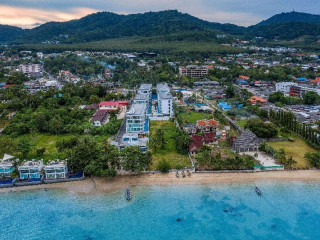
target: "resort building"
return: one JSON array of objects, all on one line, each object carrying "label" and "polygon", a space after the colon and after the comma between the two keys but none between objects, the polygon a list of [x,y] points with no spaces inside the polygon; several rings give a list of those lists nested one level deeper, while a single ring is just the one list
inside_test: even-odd
[{"label": "resort building", "polygon": [[33,160],[31,161],[27,161],[22,164],[24,165],[19,166],[18,169],[20,176],[20,180],[25,180],[40,179],[41,177],[41,171],[43,167],[43,161],[37,161]]},{"label": "resort building", "polygon": [[152,84],[141,84],[141,85],[137,91],[138,93],[143,94],[148,94],[151,98],[152,90]]},{"label": "resort building", "polygon": [[4,154],[4,156],[0,163],[0,179],[7,178],[11,178],[12,173],[14,170],[14,161],[15,161],[13,156],[6,154]]},{"label": "resort building", "polygon": [[58,161],[52,161],[47,165],[44,168],[45,174],[45,178],[48,179],[63,179],[67,177],[68,173],[67,161],[62,161],[56,160]]},{"label": "resort building", "polygon": [[170,92],[170,88],[169,88],[168,84],[164,83],[165,84],[158,84],[157,87],[157,92],[158,112],[159,114],[163,114],[164,116],[168,116],[172,117],[174,115],[173,106],[173,97]]},{"label": "resort building", "polygon": [[139,103],[148,104],[150,100],[150,94],[144,93],[138,93],[135,97],[133,101],[133,103]]},{"label": "resort building", "polygon": [[126,115],[126,132],[129,133],[139,133],[148,132],[148,120],[146,117],[146,113],[147,109],[146,104],[140,103],[133,103]]},{"label": "resort building", "polygon": [[259,147],[261,143],[260,139],[252,132],[249,130],[244,130],[241,134],[241,135],[236,138],[233,142],[233,147],[232,145],[233,150],[238,151],[236,152],[241,152],[258,151]]},{"label": "resort building", "polygon": [[179,67],[179,72],[180,76],[185,76],[195,78],[199,78],[204,77],[208,75],[208,66],[207,66],[189,65],[185,67],[183,66]]},{"label": "resort building", "polygon": [[125,133],[122,138],[122,139],[121,143],[119,147],[120,149],[124,149],[125,147],[134,146],[139,146],[140,150],[144,152],[147,150],[148,143],[149,139],[148,137],[139,137],[139,134],[137,133]]}]

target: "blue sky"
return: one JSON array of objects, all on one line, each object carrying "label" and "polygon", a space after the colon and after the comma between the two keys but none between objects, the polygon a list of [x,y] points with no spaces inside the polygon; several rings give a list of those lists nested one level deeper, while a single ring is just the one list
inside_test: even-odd
[{"label": "blue sky", "polygon": [[88,14],[100,11],[107,11],[125,14],[172,9],[176,9],[182,12],[190,14],[209,21],[225,23],[233,23],[238,25],[247,26],[255,24],[278,13],[292,11],[292,10],[316,14],[320,14],[320,0],[0,0],[0,24],[6,24],[19,26],[29,28],[50,21],[65,21],[82,17]]}]

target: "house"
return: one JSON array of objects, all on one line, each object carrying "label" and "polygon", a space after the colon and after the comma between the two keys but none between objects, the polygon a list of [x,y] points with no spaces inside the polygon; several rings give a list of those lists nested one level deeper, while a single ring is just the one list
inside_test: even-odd
[{"label": "house", "polygon": [[202,147],[203,145],[203,141],[198,142],[194,141],[190,143],[189,146],[189,151],[190,155],[194,157],[197,153]]},{"label": "house", "polygon": [[68,172],[67,161],[62,161],[56,160],[58,161],[52,161],[44,167],[45,175],[45,179],[63,179],[67,178]]},{"label": "house", "polygon": [[189,134],[190,135],[196,134],[197,133],[197,129],[195,124],[184,124],[183,129],[183,130]]},{"label": "house", "polygon": [[20,180],[39,181],[41,180],[41,171],[43,167],[43,161],[37,161],[33,160],[31,161],[27,161],[18,167],[19,174],[20,176]]},{"label": "house", "polygon": [[262,105],[266,103],[268,101],[265,99],[261,98],[257,96],[251,96],[249,100],[252,105],[260,104]]},{"label": "house", "polygon": [[125,109],[127,108],[129,104],[128,101],[104,101],[99,104],[99,109],[102,110],[112,111],[116,111],[120,110]]},{"label": "house", "polygon": [[109,116],[108,111],[104,110],[99,110],[95,112],[91,119],[92,125],[98,127],[99,127],[107,123],[108,122],[108,118]]},{"label": "house", "polygon": [[99,108],[99,104],[90,104],[92,105],[87,105],[86,104],[85,109],[90,110],[98,110]]},{"label": "house", "polygon": [[218,122],[212,119],[210,120],[198,120],[196,124],[196,128],[201,132],[207,132],[214,131],[218,128],[219,124]]},{"label": "house", "polygon": [[260,139],[252,132],[249,130],[244,130],[241,134],[241,135],[236,138],[233,142],[233,144],[232,149],[238,152],[259,151],[258,150],[261,143]]},{"label": "house", "polygon": [[218,139],[215,132],[210,132],[212,133],[205,133],[204,136],[204,143],[207,145],[218,144]]}]

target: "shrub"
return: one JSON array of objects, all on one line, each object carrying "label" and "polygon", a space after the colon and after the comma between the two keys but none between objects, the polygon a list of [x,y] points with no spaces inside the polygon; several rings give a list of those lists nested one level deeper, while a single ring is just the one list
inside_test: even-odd
[{"label": "shrub", "polygon": [[169,161],[162,159],[164,160],[159,161],[157,165],[157,169],[163,173],[168,173],[171,168],[171,166],[170,162],[167,162]]}]

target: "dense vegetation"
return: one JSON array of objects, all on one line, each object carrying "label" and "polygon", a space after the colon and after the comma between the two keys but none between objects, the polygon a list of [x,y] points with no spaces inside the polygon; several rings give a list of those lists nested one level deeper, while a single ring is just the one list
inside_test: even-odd
[{"label": "dense vegetation", "polygon": [[0,43],[6,43],[10,42],[23,34],[23,29],[16,27],[5,25],[0,25]]}]

